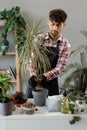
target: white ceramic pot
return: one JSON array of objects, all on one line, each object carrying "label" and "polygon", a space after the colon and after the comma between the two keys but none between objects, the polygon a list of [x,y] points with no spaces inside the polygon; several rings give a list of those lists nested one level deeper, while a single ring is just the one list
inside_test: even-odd
[{"label": "white ceramic pot", "polygon": [[86,104],[84,100],[76,100],[76,102],[75,103],[78,110],[78,113],[86,113]]}]

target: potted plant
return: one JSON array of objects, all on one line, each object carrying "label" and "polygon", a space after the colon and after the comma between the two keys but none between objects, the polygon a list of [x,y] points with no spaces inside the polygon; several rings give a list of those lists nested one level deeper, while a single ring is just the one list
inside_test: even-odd
[{"label": "potted plant", "polygon": [[[50,64],[48,60],[44,60],[47,59],[48,59],[46,55],[46,54],[48,51],[45,46],[44,47],[43,41],[44,40],[40,39],[37,41],[35,41],[35,38],[39,36],[38,35],[39,33],[43,33],[42,32],[41,24],[43,21],[42,17],[41,19],[34,23],[33,24],[31,23],[26,19],[25,18],[26,26],[26,31],[25,29],[20,27],[19,29],[23,36],[21,38],[21,35],[16,35],[15,39],[16,45],[18,45],[17,49],[18,53],[19,60],[21,71],[21,76],[23,80],[25,80],[23,79],[27,76],[26,75],[29,77],[30,76],[28,70],[27,68],[26,70],[26,63],[27,65],[29,64],[29,60],[31,57],[31,52],[34,52],[34,58],[33,62],[35,69],[36,67],[37,73],[36,71],[37,77],[41,77],[42,79],[41,74],[42,76],[42,69],[41,67],[43,63],[44,70],[43,70],[44,72],[47,71],[47,70],[50,66]],[[42,91],[43,91],[42,86],[38,85],[40,86],[39,90]],[[41,46],[43,49],[43,54],[41,51]],[[19,96],[19,92],[17,95]],[[15,31],[17,31],[16,29]]]},{"label": "potted plant", "polygon": [[11,87],[13,87],[11,80],[11,75],[9,73],[5,72],[0,72],[0,115],[8,115],[12,114],[12,102],[11,98],[9,94],[7,94],[7,91],[11,89]]},{"label": "potted plant", "polygon": [[[41,73],[40,75],[39,73],[37,78],[36,76],[38,83],[32,91],[32,93],[34,100],[35,105],[40,106],[45,106],[46,102],[46,99],[48,95],[48,89],[43,87],[43,84],[41,83],[42,77],[40,78]],[[39,76],[39,80],[38,78]]]},{"label": "potted plant", "polygon": [[[29,77],[29,73],[27,68],[26,70],[26,64],[29,65],[29,60],[31,57],[31,52],[33,52],[34,56],[33,64],[35,69],[36,67],[36,72],[38,83],[33,92],[33,96],[35,100],[35,105],[45,105],[45,101],[48,94],[48,90],[45,88],[43,88],[43,87],[40,83],[42,79],[42,73],[47,71],[50,67],[50,62],[49,64],[48,58],[46,54],[49,52],[47,48],[44,46],[43,41],[44,40],[43,37],[39,39],[39,35],[38,34],[42,33],[42,30],[41,25],[43,21],[43,19],[38,20],[37,22],[33,23],[33,24],[26,20],[26,27],[25,34],[26,38],[25,43],[21,48],[21,45],[18,49],[18,52],[20,60],[20,63],[22,71],[21,72],[26,75],[26,73]],[[36,95],[37,95],[40,94],[39,101],[40,102],[36,103],[37,98]],[[43,65],[44,71],[42,68],[42,63]],[[42,94],[43,96],[45,99],[42,99]],[[43,51],[43,52],[41,51],[42,49]],[[34,40],[37,39],[39,40]],[[20,38],[19,36],[18,38]],[[35,97],[34,95],[35,93]]]}]

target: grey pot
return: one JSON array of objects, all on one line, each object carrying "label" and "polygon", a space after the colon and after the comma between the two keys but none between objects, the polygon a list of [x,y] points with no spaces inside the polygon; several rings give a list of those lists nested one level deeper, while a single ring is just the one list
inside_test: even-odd
[{"label": "grey pot", "polygon": [[0,103],[0,115],[7,116],[7,115],[11,115],[12,113],[13,108],[13,104],[11,100],[10,102],[6,103]]},{"label": "grey pot", "polygon": [[48,89],[44,88],[40,90],[38,90],[34,89],[32,92],[34,100],[35,105],[40,106],[44,106],[46,101],[46,99],[48,95]]}]

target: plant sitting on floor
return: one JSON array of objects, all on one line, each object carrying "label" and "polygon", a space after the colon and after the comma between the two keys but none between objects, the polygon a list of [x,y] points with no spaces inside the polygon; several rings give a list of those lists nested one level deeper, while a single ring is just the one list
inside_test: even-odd
[{"label": "plant sitting on floor", "polygon": [[0,95],[0,102],[5,103],[9,103],[7,102],[11,101],[11,99],[9,95],[8,96],[7,91],[11,89],[11,87],[13,87],[11,80],[11,75],[9,73],[5,72],[0,72],[0,92],[1,90]]},{"label": "plant sitting on floor", "polygon": [[[21,34],[23,34],[20,30],[20,28],[26,29],[26,23],[20,12],[20,7],[16,6],[18,7],[13,7],[11,8],[13,9],[9,10],[4,9],[4,10],[0,12],[0,20],[6,20],[5,27],[4,25],[4,30],[1,35],[1,41],[2,43],[1,47],[2,55],[5,55],[7,50],[8,50],[9,46],[8,36],[8,32],[12,32],[13,33],[13,37],[15,38],[18,34],[22,39],[22,42],[19,42],[20,44],[24,44],[24,40],[25,40],[23,35]],[[16,36],[14,36],[15,34],[15,26],[19,27],[16,29]],[[15,45],[16,44],[15,39],[14,40]],[[20,39],[18,40],[20,41]]]}]

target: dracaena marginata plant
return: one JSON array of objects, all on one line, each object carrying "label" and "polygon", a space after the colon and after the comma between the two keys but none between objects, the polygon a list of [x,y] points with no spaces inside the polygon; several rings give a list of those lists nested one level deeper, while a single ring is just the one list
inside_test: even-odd
[{"label": "dracaena marginata plant", "polygon": [[[39,37],[39,34],[43,33],[43,30],[42,23],[44,19],[42,18],[37,21],[33,23],[31,23],[27,20],[25,20],[26,22],[26,30],[23,29],[24,31],[21,30],[24,34],[26,38],[25,40],[25,44],[22,44],[24,45],[18,47],[18,52],[20,60],[21,70],[23,71],[20,71],[24,74],[25,72],[25,74],[29,72],[28,71],[26,68],[26,65],[29,65],[30,60],[29,62],[29,60],[31,57],[32,52],[34,55],[33,63],[34,67],[36,70],[37,77],[41,75],[42,75],[42,71],[45,72],[50,68],[50,64],[47,56],[47,53],[49,53],[49,50],[45,47],[44,42],[44,37]],[[16,40],[18,43],[18,39],[22,39],[21,38],[19,35]],[[34,40],[37,39],[39,40]],[[43,70],[42,68],[43,65]]]}]

